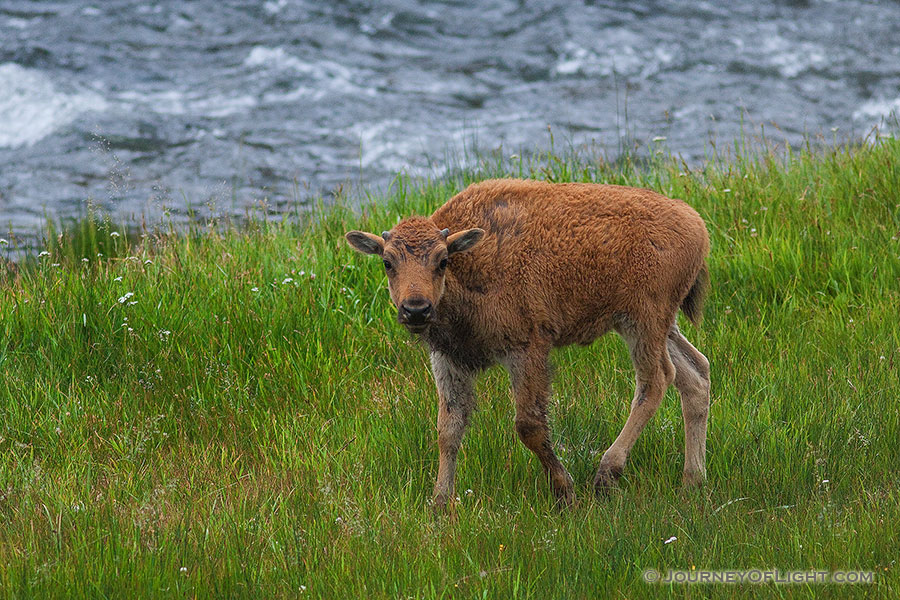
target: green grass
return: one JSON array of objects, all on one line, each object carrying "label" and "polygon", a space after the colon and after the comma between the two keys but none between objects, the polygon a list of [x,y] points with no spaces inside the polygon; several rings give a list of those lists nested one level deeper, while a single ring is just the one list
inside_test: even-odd
[{"label": "green grass", "polygon": [[[900,426],[900,142],[884,137],[871,144],[782,155],[771,152],[743,153],[690,170],[672,158],[610,164],[587,157],[494,158],[429,183],[399,177],[389,191],[356,211],[339,202],[300,225],[261,218],[236,227],[137,236],[101,223],[55,235],[49,255],[0,271],[0,596],[12,597],[600,598],[657,596],[730,597],[735,595],[895,597],[900,591],[898,571]],[[425,350],[396,324],[381,264],[351,251],[341,235],[351,227],[382,231],[409,213],[427,214],[470,181],[503,174],[645,186],[690,202],[709,223],[712,286],[702,327],[682,329],[712,363],[713,384],[708,449],[709,485],[694,494],[680,489],[683,446],[680,406],[673,389],[633,450],[619,493],[603,501],[592,497],[590,483],[602,453],[624,424],[634,381],[625,347],[613,334],[588,347],[555,352],[556,373],[551,419],[561,458],[577,481],[578,505],[560,514],[537,461],[516,439],[507,376],[495,367],[478,381],[480,404],[461,452],[457,486],[461,499],[452,518],[434,518],[428,506],[437,463],[435,432],[436,402]],[[873,585],[691,586],[647,585],[640,574],[645,569],[856,569],[876,572]]]}]

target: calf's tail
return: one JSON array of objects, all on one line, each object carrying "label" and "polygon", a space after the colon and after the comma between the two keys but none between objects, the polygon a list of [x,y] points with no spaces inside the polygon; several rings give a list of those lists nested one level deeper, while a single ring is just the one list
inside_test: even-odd
[{"label": "calf's tail", "polygon": [[687,317],[694,325],[698,325],[702,319],[702,310],[709,286],[709,274],[707,265],[704,261],[693,284],[681,304],[681,309]]}]

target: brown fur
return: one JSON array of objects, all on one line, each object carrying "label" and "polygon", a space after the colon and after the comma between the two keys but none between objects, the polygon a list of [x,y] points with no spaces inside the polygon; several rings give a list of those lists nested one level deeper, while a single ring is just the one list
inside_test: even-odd
[{"label": "brown fur", "polygon": [[588,184],[552,184],[534,181],[494,180],[473,185],[448,201],[429,218],[413,217],[402,221],[383,237],[350,231],[347,240],[360,251],[379,254],[390,263],[388,286],[400,320],[429,345],[439,397],[438,434],[440,462],[434,502],[441,507],[452,497],[456,455],[474,403],[474,376],[481,370],[500,361],[510,371],[516,406],[516,429],[523,443],[538,456],[560,501],[570,503],[574,497],[572,481],[553,450],[546,416],[550,385],[547,358],[551,348],[575,343],[588,344],[613,328],[627,341],[636,370],[637,384],[630,415],[620,435],[604,455],[594,483],[599,492],[614,484],[640,431],[655,412],[667,387],[674,382],[681,394],[685,423],[685,482],[698,483],[704,480],[706,424],[709,402],[709,361],[680,334],[674,320],[679,306],[692,321],[699,321],[708,278],[705,259],[710,244],[703,219],[687,204],[644,189]]}]

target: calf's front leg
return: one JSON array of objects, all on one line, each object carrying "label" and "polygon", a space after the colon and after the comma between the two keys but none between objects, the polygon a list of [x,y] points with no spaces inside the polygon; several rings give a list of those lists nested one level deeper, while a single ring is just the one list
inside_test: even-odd
[{"label": "calf's front leg", "polygon": [[432,352],[431,357],[432,369],[439,399],[437,423],[439,456],[439,467],[433,495],[434,508],[441,511],[453,497],[457,455],[469,417],[475,405],[474,386],[475,372],[458,366],[442,353]]},{"label": "calf's front leg", "polygon": [[548,364],[548,353],[542,349],[530,349],[506,362],[511,378],[516,407],[515,426],[519,437],[523,444],[537,455],[544,469],[549,475],[553,491],[560,505],[571,505],[574,501],[574,487],[572,478],[561,463],[553,449],[547,417],[550,389],[550,378]]}]

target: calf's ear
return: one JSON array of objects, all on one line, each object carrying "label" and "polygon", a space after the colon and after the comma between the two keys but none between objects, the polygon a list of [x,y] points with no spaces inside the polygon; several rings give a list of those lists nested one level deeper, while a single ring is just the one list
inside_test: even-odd
[{"label": "calf's ear", "polygon": [[485,233],[481,228],[473,228],[455,233],[447,237],[447,247],[449,255],[468,250],[480,243]]},{"label": "calf's ear", "polygon": [[382,255],[384,248],[384,238],[370,233],[354,230],[346,233],[345,238],[352,247],[361,253]]}]

